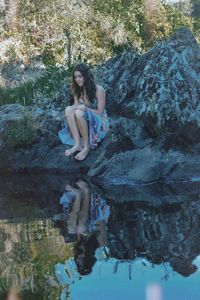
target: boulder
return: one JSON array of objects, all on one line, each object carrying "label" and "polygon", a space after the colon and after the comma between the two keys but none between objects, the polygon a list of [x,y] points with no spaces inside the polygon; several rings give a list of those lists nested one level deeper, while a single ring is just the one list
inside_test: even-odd
[{"label": "boulder", "polygon": [[157,127],[166,130],[177,131],[177,125],[180,127],[189,122],[195,123],[199,126],[200,106],[200,48],[198,44],[190,30],[186,28],[181,28],[174,36],[167,40],[162,41],[146,53],[140,56],[131,52],[125,53],[121,56],[110,60],[97,71],[96,76],[105,87],[107,91],[107,108],[110,113],[116,113],[125,117],[133,118],[134,116],[152,117]]},{"label": "boulder", "polygon": [[[118,116],[121,126],[126,122],[132,130],[121,130],[122,134],[120,139],[122,150],[117,152],[111,144],[91,168],[88,174],[94,182],[102,185],[106,189],[111,186],[143,184],[148,184],[156,182],[185,181],[200,180],[199,166],[200,134],[200,127],[199,123],[200,113],[200,48],[193,35],[188,29],[182,27],[173,37],[160,43],[145,54],[138,56],[134,53],[125,53],[120,57],[112,59],[100,68],[96,75],[102,82],[108,90],[107,104],[109,112]],[[145,131],[139,145],[135,125],[135,121],[142,122],[142,127]],[[126,148],[123,142],[123,135],[131,140],[134,146]]]},{"label": "boulder", "polygon": [[[58,136],[58,131],[63,127],[63,120],[62,116],[58,116],[55,111],[45,111],[36,107],[25,107],[19,104],[10,104],[0,106],[0,125],[1,129],[0,140],[0,173],[10,171],[24,173],[51,173],[55,174],[82,175],[86,174],[91,166],[103,150],[107,143],[106,141],[99,146],[96,150],[93,150],[83,162],[79,162],[73,159],[73,157],[66,157],[64,153],[66,146],[62,144]],[[27,132],[27,127],[34,131],[34,140]],[[12,143],[12,136],[15,141],[15,143]],[[24,121],[24,117],[26,121],[25,123],[19,123]],[[20,144],[22,140],[24,144]],[[21,138],[25,135],[24,139]],[[8,134],[10,137],[8,140]]]}]

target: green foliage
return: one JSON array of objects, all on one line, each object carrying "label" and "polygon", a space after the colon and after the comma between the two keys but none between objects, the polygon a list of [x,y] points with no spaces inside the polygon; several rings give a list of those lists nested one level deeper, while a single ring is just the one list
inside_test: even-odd
[{"label": "green foliage", "polygon": [[143,31],[141,34],[143,42],[142,47],[147,50],[151,47],[158,41],[165,39],[169,37],[176,32],[179,28],[183,27],[187,27],[193,30],[193,21],[191,17],[184,15],[184,13],[180,11],[174,6],[161,3],[160,0],[145,0],[144,14]]},{"label": "green foliage", "polygon": [[29,81],[19,86],[15,87],[0,87],[0,105],[4,104],[13,103],[17,102],[18,103],[29,105],[32,101],[32,100],[36,98],[38,93],[39,94],[44,96],[49,96],[56,91],[57,91],[62,83],[63,79],[68,75],[68,71],[64,68],[62,67],[58,68],[58,67],[49,66],[43,74],[43,75],[34,81]]},{"label": "green foliage", "polygon": [[194,32],[197,37],[198,41],[200,42],[200,18],[194,21],[193,29],[194,27]]},{"label": "green foliage", "polygon": [[[162,0],[109,0],[105,1],[99,0],[75,0],[71,1],[67,0],[46,0],[42,1],[36,0],[17,0],[19,8],[17,17],[16,18],[18,23],[17,30],[10,28],[6,35],[14,36],[21,41],[21,45],[20,54],[30,62],[34,57],[41,56],[46,65],[54,65],[57,63],[70,66],[80,60],[93,65],[106,60],[112,56],[121,52],[130,47],[133,47],[141,51],[146,51],[158,41],[167,38],[179,28],[183,26],[188,26],[199,38],[199,19],[194,20],[190,15],[185,15],[174,6],[163,4]],[[198,6],[198,0],[193,0],[193,8]]]},{"label": "green foliage", "polygon": [[35,122],[36,121],[27,114],[25,114],[23,118],[17,122],[10,124],[4,134],[4,138],[8,147],[12,149],[15,149],[21,147],[27,147],[34,143],[36,139],[37,135],[37,131]]},{"label": "green foliage", "polygon": [[9,282],[11,281],[4,279],[6,278],[1,277],[0,280],[0,299],[4,299],[6,296],[9,289],[11,283]]},{"label": "green foliage", "polygon": [[165,9],[166,15],[168,23],[169,23],[170,29],[170,34],[171,34],[177,31],[178,28],[183,27],[187,27],[193,30],[193,21],[191,17],[185,15],[180,11],[178,11],[175,7],[167,5],[166,4]]}]

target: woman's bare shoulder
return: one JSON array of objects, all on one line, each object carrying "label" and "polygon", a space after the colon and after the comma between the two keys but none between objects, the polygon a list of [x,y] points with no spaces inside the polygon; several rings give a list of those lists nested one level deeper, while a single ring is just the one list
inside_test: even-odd
[{"label": "woman's bare shoulder", "polygon": [[101,92],[105,92],[105,90],[102,86],[97,84],[96,87],[96,91],[97,93]]}]

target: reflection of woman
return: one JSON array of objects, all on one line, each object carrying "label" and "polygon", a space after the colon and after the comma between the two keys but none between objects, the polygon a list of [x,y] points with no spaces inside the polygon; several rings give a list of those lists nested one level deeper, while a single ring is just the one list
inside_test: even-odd
[{"label": "reflection of woman", "polygon": [[82,275],[86,275],[90,273],[91,273],[93,265],[94,265],[96,261],[95,254],[96,249],[100,246],[99,242],[95,233],[88,235],[80,235],[79,238],[74,247],[74,259],[76,263],[78,272]]},{"label": "reflection of woman", "polygon": [[73,187],[68,186],[68,191],[74,194],[74,198],[71,204],[71,209],[68,213],[68,221],[67,219],[68,227],[68,233],[76,233],[78,238],[81,235],[86,235],[102,227],[102,223],[107,222],[109,215],[110,211],[108,206],[103,198],[98,194],[94,193],[94,194],[90,192],[90,189],[86,181],[78,180],[76,184],[76,188],[71,188]]},{"label": "reflection of woman", "polygon": [[[99,85],[95,84],[93,76],[89,68],[84,64],[78,64],[75,68],[73,72],[72,81],[72,89],[74,96],[74,102],[72,106],[68,106],[65,110],[65,114],[68,127],[72,136],[74,140],[74,144],[72,148],[65,151],[65,155],[69,156],[77,151],[78,153],[75,157],[75,159],[80,160],[84,160],[92,148],[96,147],[99,142],[104,138],[108,129],[108,122],[107,115],[105,110],[105,106],[106,102],[104,89]],[[63,143],[70,144],[63,136],[65,131],[61,131],[59,135]]]},{"label": "reflection of woman", "polygon": [[105,201],[100,195],[91,193],[87,182],[82,180],[78,180],[76,184],[76,188],[73,188],[68,185],[67,188],[69,193],[74,193],[74,198],[71,204],[71,210],[68,214],[67,225],[68,233],[73,234],[77,236],[77,241],[74,247],[74,259],[76,263],[79,274],[84,275],[90,273],[94,264],[96,260],[95,256],[95,252],[97,248],[106,245],[105,230],[105,224],[108,219],[110,210]]}]

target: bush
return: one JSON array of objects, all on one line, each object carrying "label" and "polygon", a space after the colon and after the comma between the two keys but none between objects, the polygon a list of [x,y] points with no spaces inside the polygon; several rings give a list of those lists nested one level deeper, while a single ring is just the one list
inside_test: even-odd
[{"label": "bush", "polygon": [[39,77],[34,81],[28,81],[23,84],[19,86],[13,87],[0,87],[0,105],[4,104],[15,103],[25,104],[27,105],[31,104],[32,100],[37,98],[37,94],[43,95],[45,97],[51,96],[54,92],[57,92],[59,88],[62,84],[63,79],[67,76],[68,73],[65,68],[61,68],[50,66],[52,67],[48,67],[43,75]]},{"label": "bush", "polygon": [[36,139],[37,135],[37,127],[33,118],[27,114],[25,114],[23,118],[20,120],[8,126],[4,134],[4,139],[6,143],[9,148],[14,149],[21,147],[27,147],[34,143]]}]

